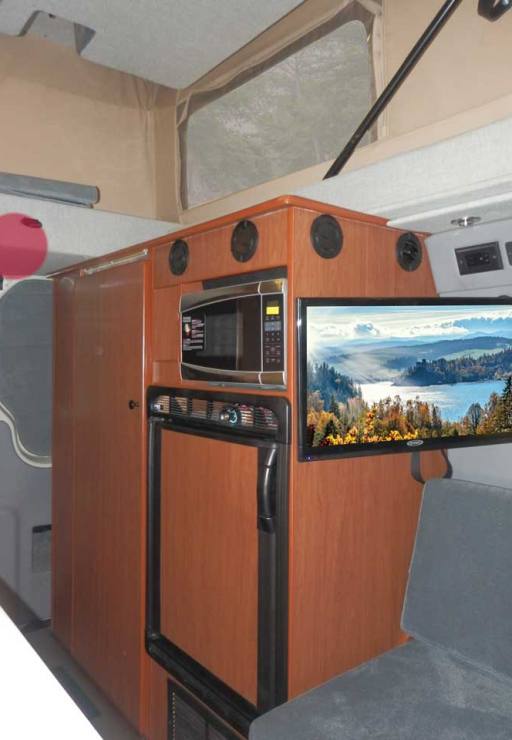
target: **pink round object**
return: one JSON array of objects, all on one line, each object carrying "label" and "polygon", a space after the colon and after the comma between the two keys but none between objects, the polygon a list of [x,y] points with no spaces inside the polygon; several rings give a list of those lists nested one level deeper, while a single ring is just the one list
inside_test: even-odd
[{"label": "pink round object", "polygon": [[16,213],[8,213],[0,217],[0,276],[15,279],[24,278],[34,274],[42,265],[45,260],[48,251],[47,238],[40,221],[24,214]]}]

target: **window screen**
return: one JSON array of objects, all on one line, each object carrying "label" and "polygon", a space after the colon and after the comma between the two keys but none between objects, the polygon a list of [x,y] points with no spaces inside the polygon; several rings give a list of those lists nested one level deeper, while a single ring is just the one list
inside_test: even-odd
[{"label": "window screen", "polygon": [[198,108],[189,116],[184,135],[184,199],[189,207],[232,193],[333,158],[338,154],[371,105],[374,87],[372,67],[367,28],[360,20],[352,20],[306,45],[237,87]]}]

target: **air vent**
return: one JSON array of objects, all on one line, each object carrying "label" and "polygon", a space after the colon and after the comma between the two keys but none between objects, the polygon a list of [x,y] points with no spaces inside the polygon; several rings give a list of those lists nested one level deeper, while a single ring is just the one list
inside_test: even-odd
[{"label": "air vent", "polygon": [[170,397],[166,395],[160,395],[151,401],[151,412],[157,414],[168,414],[170,410]]},{"label": "air vent", "polygon": [[241,220],[234,229],[231,240],[231,251],[235,259],[240,262],[247,262],[253,257],[257,249],[259,238],[258,230],[255,224],[249,220]]},{"label": "air vent", "polygon": [[175,241],[170,248],[169,257],[169,263],[170,269],[173,274],[178,276],[183,274],[187,270],[189,259],[189,248],[187,242],[181,239]]},{"label": "air vent", "polygon": [[396,250],[397,261],[400,267],[404,270],[409,272],[414,271],[421,265],[423,256],[422,246],[416,235],[411,232],[408,232],[401,235],[397,241]]},{"label": "air vent", "polygon": [[272,410],[264,406],[185,396],[161,394],[151,401],[150,408],[151,413],[157,416],[169,417],[197,422],[203,422],[209,426],[214,425],[261,434],[272,437],[276,436],[278,429],[278,418]]},{"label": "air vent", "polygon": [[324,259],[331,259],[337,256],[341,251],[343,244],[343,235],[342,230],[337,220],[333,217],[327,214],[323,214],[315,219],[312,224],[310,234],[311,242],[314,249],[317,254]]},{"label": "air vent", "polygon": [[169,729],[168,740],[237,740],[237,736],[226,727],[211,713],[201,704],[174,683],[169,680],[168,685],[168,725]]}]

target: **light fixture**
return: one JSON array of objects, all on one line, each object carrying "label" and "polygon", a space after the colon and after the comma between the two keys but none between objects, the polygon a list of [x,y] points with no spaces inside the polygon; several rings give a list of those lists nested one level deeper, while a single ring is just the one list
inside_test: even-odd
[{"label": "light fixture", "polygon": [[482,220],[481,217],[475,216],[465,216],[467,217],[462,217],[451,220],[451,224],[458,227],[463,228],[474,226]]}]

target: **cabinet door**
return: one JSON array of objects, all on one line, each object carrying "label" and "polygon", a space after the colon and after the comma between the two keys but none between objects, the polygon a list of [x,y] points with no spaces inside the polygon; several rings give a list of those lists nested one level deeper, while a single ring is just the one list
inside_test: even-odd
[{"label": "cabinet door", "polygon": [[[142,536],[143,352],[143,298],[144,264],[131,264],[80,278],[76,285],[75,320],[75,375],[74,379],[75,449],[73,532],[73,618],[72,653],[134,725],[139,725],[141,662],[143,647],[142,573],[143,569]],[[129,400],[135,400],[139,405],[130,409]]]}]

